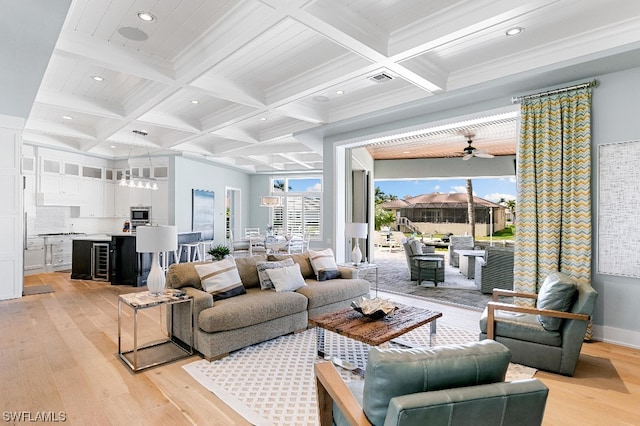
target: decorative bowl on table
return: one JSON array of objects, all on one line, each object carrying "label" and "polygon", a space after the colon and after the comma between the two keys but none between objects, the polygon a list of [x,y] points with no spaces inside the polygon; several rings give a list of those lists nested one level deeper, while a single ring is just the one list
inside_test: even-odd
[{"label": "decorative bowl on table", "polygon": [[369,299],[363,298],[359,301],[352,301],[351,306],[354,310],[367,317],[376,320],[381,319],[395,311],[397,307],[387,300],[381,299]]}]

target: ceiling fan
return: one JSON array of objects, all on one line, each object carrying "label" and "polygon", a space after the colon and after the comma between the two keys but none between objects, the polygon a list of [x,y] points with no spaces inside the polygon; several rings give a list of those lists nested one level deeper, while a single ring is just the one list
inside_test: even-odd
[{"label": "ceiling fan", "polygon": [[465,135],[467,139],[468,146],[464,148],[462,160],[468,160],[473,157],[486,158],[494,158],[494,155],[478,149],[472,146],[472,137],[475,135]]}]

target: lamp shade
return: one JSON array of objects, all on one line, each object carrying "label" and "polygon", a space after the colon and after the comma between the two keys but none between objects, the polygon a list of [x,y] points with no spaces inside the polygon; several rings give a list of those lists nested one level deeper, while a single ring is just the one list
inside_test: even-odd
[{"label": "lamp shade", "polygon": [[267,207],[274,207],[281,206],[282,204],[282,197],[276,196],[262,196],[260,199],[260,206]]},{"label": "lamp shade", "polygon": [[159,252],[174,251],[178,249],[177,236],[177,226],[138,226],[136,229],[136,251],[139,253],[152,253]]},{"label": "lamp shade", "polygon": [[356,223],[350,222],[345,224],[345,236],[352,238],[366,238],[368,234],[368,223]]}]

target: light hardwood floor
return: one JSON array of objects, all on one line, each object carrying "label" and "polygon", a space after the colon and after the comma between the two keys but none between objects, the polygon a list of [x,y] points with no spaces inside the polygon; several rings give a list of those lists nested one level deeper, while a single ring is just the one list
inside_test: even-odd
[{"label": "light hardwood floor", "polygon": [[[13,412],[64,412],[68,424],[140,425],[153,424],[243,425],[248,423],[189,376],[180,366],[200,358],[196,356],[134,374],[117,358],[117,294],[140,290],[126,286],[111,286],[105,283],[69,279],[69,273],[53,273],[26,277],[26,285],[50,284],[56,292],[0,302],[0,410],[3,416]],[[598,342],[584,345],[575,377],[570,378],[542,372],[535,374],[551,389],[543,424],[554,425],[623,425],[640,424],[640,351]],[[160,316],[152,310],[141,311],[140,329],[143,336],[151,336],[160,327]]]}]

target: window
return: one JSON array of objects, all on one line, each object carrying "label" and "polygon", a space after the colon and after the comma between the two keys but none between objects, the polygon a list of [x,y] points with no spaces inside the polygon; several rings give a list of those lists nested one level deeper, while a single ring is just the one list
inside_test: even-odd
[{"label": "window", "polygon": [[283,205],[271,208],[271,225],[275,231],[279,231],[285,234],[303,234],[308,233],[312,239],[320,237],[322,179],[318,177],[301,178],[272,179],[272,193],[270,194],[283,197]]}]

